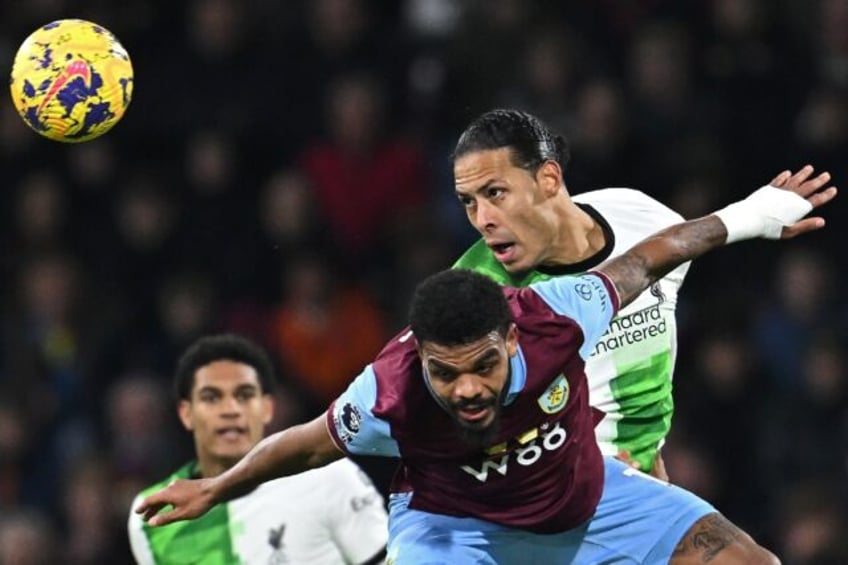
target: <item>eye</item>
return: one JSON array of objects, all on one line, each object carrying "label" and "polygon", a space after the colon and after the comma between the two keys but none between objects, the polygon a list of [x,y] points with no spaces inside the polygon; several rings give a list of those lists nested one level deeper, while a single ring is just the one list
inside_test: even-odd
[{"label": "eye", "polygon": [[491,200],[501,198],[505,193],[504,189],[497,187],[488,187],[485,192],[487,198]]},{"label": "eye", "polygon": [[491,372],[493,369],[495,365],[494,363],[488,363],[478,366],[478,367],[476,372],[480,375],[485,375]]},{"label": "eye", "polygon": [[236,393],[236,397],[238,400],[243,402],[251,399],[256,396],[256,392],[251,389],[244,389],[246,390],[241,390]]},{"label": "eye", "polygon": [[453,373],[450,371],[443,368],[433,367],[428,372],[431,378],[444,382],[448,382],[453,379]]},{"label": "eye", "polygon": [[464,207],[469,208],[473,207],[475,205],[475,201],[472,197],[465,195],[458,195],[458,200]]},{"label": "eye", "polygon": [[199,401],[206,403],[213,403],[219,400],[221,396],[211,391],[202,391],[199,395]]}]

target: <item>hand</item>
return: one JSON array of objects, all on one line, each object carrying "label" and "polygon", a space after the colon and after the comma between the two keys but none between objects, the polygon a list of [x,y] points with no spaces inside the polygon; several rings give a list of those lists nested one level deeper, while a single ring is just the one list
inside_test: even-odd
[{"label": "hand", "polygon": [[[143,519],[151,526],[162,526],[180,520],[185,520],[195,518],[205,513],[214,505],[213,500],[211,486],[212,479],[199,479],[195,480],[178,480],[167,487],[147,497],[135,508],[135,512],[142,515]],[[168,505],[173,506],[170,510],[162,511]]]},{"label": "hand", "polygon": [[655,477],[661,480],[666,482],[670,482],[670,480],[665,467],[663,458],[660,449],[656,453],[652,468],[650,474]]},{"label": "hand", "polygon": [[[660,451],[657,451],[652,467],[648,474],[656,478],[669,483],[669,480]],[[632,458],[630,451],[621,449],[615,457],[619,460],[625,463],[632,468],[638,470],[642,470],[640,463]]]},{"label": "hand", "polygon": [[[769,184],[775,187],[791,191],[803,197],[811,204],[813,209],[820,207],[834,198],[837,193],[837,188],[833,186],[820,190],[824,186],[830,181],[831,177],[828,172],[823,172],[813,178],[809,178],[815,169],[810,165],[806,165],[794,174],[787,170],[776,176]],[[802,219],[791,225],[783,227],[781,234],[781,239],[789,239],[806,232],[822,228],[825,224],[825,220],[820,217],[810,217]]]},{"label": "hand", "polygon": [[777,175],[769,184],[755,191],[744,199],[731,204],[714,213],[724,225],[726,232],[725,244],[753,238],[778,239],[786,239],[824,227],[825,221],[820,217],[806,217],[813,209],[823,205],[833,199],[838,192],[834,186],[821,190],[830,180],[830,173],[824,172],[811,179],[814,167],[807,165],[794,174],[789,171],[785,171]]},{"label": "hand", "polygon": [[615,457],[617,459],[625,463],[630,467],[637,470],[641,470],[641,465],[638,461],[633,459],[629,450],[619,450]]}]

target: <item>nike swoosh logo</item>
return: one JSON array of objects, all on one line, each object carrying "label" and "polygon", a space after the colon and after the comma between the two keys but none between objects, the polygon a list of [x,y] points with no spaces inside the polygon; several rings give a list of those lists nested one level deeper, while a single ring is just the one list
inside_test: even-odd
[{"label": "nike swoosh logo", "polygon": [[80,60],[76,60],[67,65],[61,75],[53,83],[44,98],[38,109],[39,113],[43,109],[62,87],[73,78],[77,76],[82,77],[87,85],[90,85],[91,75],[91,71],[89,65],[84,61]]}]

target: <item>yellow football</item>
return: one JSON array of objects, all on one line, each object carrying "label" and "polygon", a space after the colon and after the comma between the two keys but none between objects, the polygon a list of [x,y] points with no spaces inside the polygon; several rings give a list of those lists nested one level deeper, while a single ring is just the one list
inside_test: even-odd
[{"label": "yellow football", "polygon": [[109,131],[125,114],[133,93],[133,69],[128,53],[113,34],[100,25],[79,19],[63,19],[41,26],[23,41],[15,56],[10,83],[11,96],[18,112],[28,126],[38,133],[53,140],[68,142],[83,142],[97,137]]}]

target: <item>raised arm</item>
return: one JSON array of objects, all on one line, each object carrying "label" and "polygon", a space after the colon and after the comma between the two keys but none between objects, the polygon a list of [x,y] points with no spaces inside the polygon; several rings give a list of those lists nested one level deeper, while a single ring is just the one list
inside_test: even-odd
[{"label": "raised arm", "polygon": [[[203,514],[216,504],[247,494],[265,481],[294,474],[325,465],[344,456],[336,446],[326,426],[327,419],[325,414],[307,423],[292,427],[267,437],[255,446],[241,461],[224,473],[216,477],[197,480],[177,481],[166,488],[147,497],[135,509],[151,526],[161,526],[175,521],[194,518]],[[161,512],[166,505],[172,505],[173,509]]]},{"label": "raised arm", "polygon": [[761,188],[745,199],[707,216],[674,225],[642,241],[623,254],[605,262],[595,269],[607,275],[616,287],[622,307],[629,303],[653,283],[682,263],[694,259],[715,248],[725,244],[752,238],[786,239],[823,227],[825,223],[822,217],[803,218],[810,211],[826,203],[836,196],[838,190],[833,186],[821,190],[830,180],[830,173],[824,172],[810,179],[814,167],[807,165],[794,174],[786,170],[776,176],[769,185]]}]

